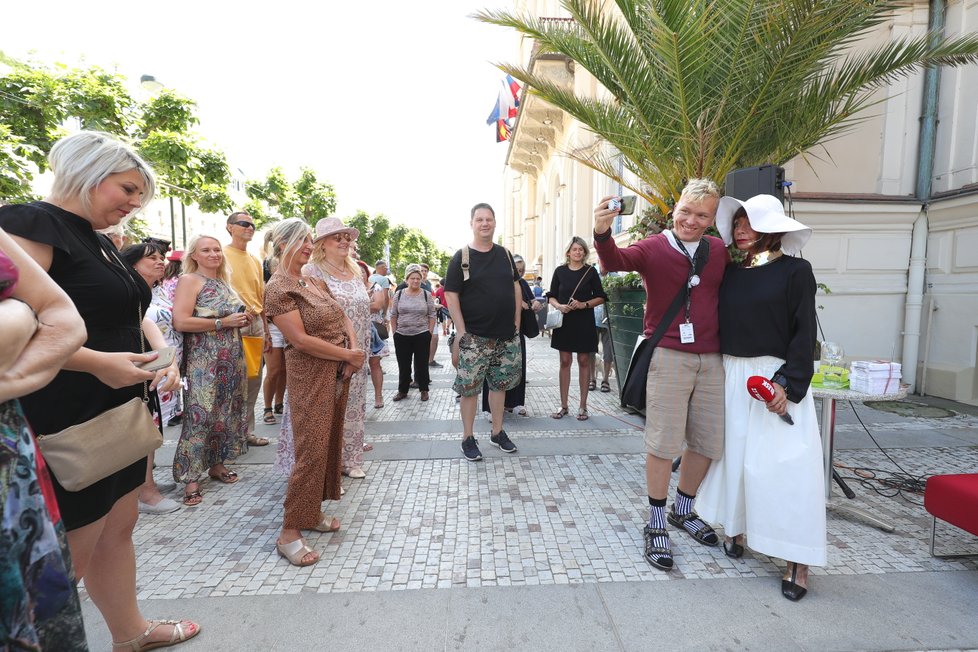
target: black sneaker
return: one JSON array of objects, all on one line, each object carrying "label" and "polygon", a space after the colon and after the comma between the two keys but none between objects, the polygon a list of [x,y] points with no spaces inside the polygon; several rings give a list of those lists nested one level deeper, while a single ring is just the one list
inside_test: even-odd
[{"label": "black sneaker", "polygon": [[462,451],[464,456],[467,460],[472,462],[481,460],[482,456],[475,438],[474,436],[464,438],[461,445]]},{"label": "black sneaker", "polygon": [[517,447],[510,439],[504,429],[498,433],[490,436],[490,442],[506,453],[513,453],[517,452]]},{"label": "black sneaker", "polygon": [[671,549],[666,547],[657,546],[653,543],[656,537],[663,537],[667,542],[669,538],[668,532],[663,528],[651,528],[647,523],[643,529],[644,541],[644,556],[647,562],[654,566],[663,570],[671,570],[674,565]]}]

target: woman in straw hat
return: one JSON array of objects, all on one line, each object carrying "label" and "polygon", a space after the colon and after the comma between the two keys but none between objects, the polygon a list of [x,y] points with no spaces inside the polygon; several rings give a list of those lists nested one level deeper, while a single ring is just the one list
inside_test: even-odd
[{"label": "woman in straw hat", "polygon": [[[781,591],[788,600],[799,601],[808,591],[808,567],[826,564],[825,496],[821,446],[813,399],[810,391],[816,339],[815,296],[816,284],[810,263],[798,257],[812,230],[785,215],[781,201],[770,195],[758,195],[744,202],[723,196],[717,212],[717,227],[726,244],[733,244],[746,255],[742,263],[727,267],[719,299],[720,335],[726,375],[725,394],[726,421],[724,457],[714,461],[700,489],[698,506],[703,519],[723,524],[727,538],[723,546],[728,557],[740,558],[746,542],[752,550],[788,561]],[[747,390],[747,380],[754,375],[771,380],[775,397],[766,403],[753,399]]]}]

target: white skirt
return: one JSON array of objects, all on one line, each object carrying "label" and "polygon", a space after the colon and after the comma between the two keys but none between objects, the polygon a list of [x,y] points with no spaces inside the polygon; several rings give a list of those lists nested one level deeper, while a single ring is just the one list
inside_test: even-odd
[{"label": "white skirt", "polygon": [[824,566],[826,562],[826,512],[822,449],[814,402],[810,391],[798,405],[788,401],[788,411],[795,424],[790,426],[747,393],[747,379],[754,374],[770,378],[785,361],[774,357],[743,358],[724,355],[725,382],[725,445],[723,457],[713,462],[698,492],[696,504],[698,513],[705,520],[722,526],[727,536],[746,534],[745,546],[769,556],[813,566]]}]

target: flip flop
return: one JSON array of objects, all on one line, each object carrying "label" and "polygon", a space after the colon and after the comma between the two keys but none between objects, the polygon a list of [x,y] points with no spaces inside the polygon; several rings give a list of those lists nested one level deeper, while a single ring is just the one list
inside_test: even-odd
[{"label": "flip flop", "polygon": [[182,502],[186,506],[190,507],[197,506],[202,503],[202,493],[198,490],[196,490],[185,494]]}]

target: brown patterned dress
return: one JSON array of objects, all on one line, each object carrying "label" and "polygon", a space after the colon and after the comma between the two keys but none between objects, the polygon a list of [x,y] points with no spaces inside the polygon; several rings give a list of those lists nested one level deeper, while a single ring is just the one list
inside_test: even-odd
[{"label": "brown patterned dress", "polygon": [[[310,529],[321,522],[321,501],[339,499],[341,475],[344,417],[348,396],[349,382],[338,378],[342,363],[312,356],[299,351],[290,344],[285,348],[287,385],[300,400],[291,402],[291,419],[294,441],[295,462],[288,483],[284,507],[285,514],[283,527],[287,529]],[[343,309],[321,283],[314,288],[312,279],[301,281],[275,273],[266,286],[264,309],[266,316],[275,323],[275,317],[298,310],[306,333],[338,346],[348,347]]]}]

